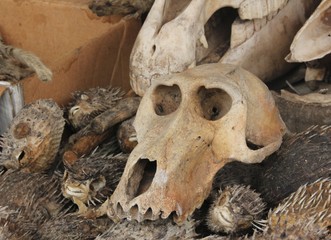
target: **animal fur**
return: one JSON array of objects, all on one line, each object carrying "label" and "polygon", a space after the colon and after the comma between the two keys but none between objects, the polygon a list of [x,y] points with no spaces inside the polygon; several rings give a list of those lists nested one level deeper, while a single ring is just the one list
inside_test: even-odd
[{"label": "animal fur", "polygon": [[[9,80],[19,80],[28,76],[31,70],[36,73],[39,79],[43,81],[52,81],[52,74],[51,70],[44,65],[38,57],[31,53],[15,47],[9,45],[5,45],[0,35],[0,76]],[[30,69],[26,69],[27,66]],[[22,64],[23,66],[18,65]]]},{"label": "animal fur", "polygon": [[154,0],[94,0],[90,3],[89,7],[93,12],[99,16],[118,15],[131,16],[135,17],[139,17],[143,14],[149,11],[152,6],[154,2]]}]

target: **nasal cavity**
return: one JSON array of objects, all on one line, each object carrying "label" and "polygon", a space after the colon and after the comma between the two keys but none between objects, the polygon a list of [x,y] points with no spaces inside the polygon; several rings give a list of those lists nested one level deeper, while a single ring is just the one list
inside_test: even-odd
[{"label": "nasal cavity", "polygon": [[142,194],[148,190],[152,183],[156,172],[157,166],[157,162],[155,161],[151,161],[147,159],[139,159],[137,163],[135,165],[132,170],[132,173],[128,181],[128,186],[126,190],[130,200]]}]

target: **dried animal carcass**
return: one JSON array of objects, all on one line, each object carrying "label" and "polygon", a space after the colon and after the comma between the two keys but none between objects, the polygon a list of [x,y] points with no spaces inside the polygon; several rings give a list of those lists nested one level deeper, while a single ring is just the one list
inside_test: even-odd
[{"label": "dried animal carcass", "polygon": [[1,141],[2,151],[0,154],[0,165],[1,165],[8,169],[20,169],[26,172],[36,172],[47,171],[52,167],[58,153],[65,122],[63,116],[63,112],[53,100],[47,99],[41,99],[29,104],[25,105],[14,118],[9,129],[5,132]]},{"label": "dried animal carcass", "polygon": [[303,239],[329,239],[331,235],[330,229],[331,223],[331,200],[330,196],[331,192],[331,180],[326,178],[327,179],[320,179],[310,184],[303,185],[295,192],[281,202],[282,203],[270,212],[267,219],[264,223],[266,224],[263,236],[274,236],[274,239],[283,237],[289,239],[295,237]]},{"label": "dried animal carcass", "polygon": [[116,88],[108,87],[110,88],[105,88],[95,87],[97,88],[92,88],[85,91],[77,91],[73,93],[73,101],[68,104],[68,119],[74,129],[78,130],[88,125],[95,117],[99,115],[103,112],[110,109],[123,97],[124,93],[120,88]]},{"label": "dried animal carcass", "polygon": [[264,214],[266,209],[266,205],[263,200],[260,196],[260,194],[250,188],[250,186],[238,185],[228,186],[223,190],[221,190],[217,193],[213,193],[213,202],[208,211],[206,219],[207,225],[210,230],[215,233],[219,232],[228,233],[239,233],[248,229],[251,228],[255,220],[261,220]]},{"label": "dried animal carcass", "polygon": [[9,171],[0,177],[0,204],[1,208],[0,213],[0,239],[34,239],[30,236],[33,236],[41,224],[54,217],[62,216],[72,208],[70,201],[62,197],[61,190],[61,178],[56,174],[51,176],[46,174],[36,173],[26,173],[19,171]]},{"label": "dried animal carcass", "polygon": [[[276,206],[284,199],[303,185],[314,182],[322,178],[328,178],[331,173],[331,163],[330,159],[331,151],[331,126],[313,126],[307,130],[292,136],[286,136],[280,149],[261,163],[249,165],[235,162],[229,164],[219,171],[214,180],[214,192],[221,188],[220,193],[212,197],[213,204],[211,206],[207,218],[211,230],[221,230],[225,232],[239,232],[244,229],[250,228],[258,218],[263,216],[254,214]],[[245,201],[248,195],[252,201]],[[242,185],[251,186],[250,188],[246,187],[242,187]],[[236,201],[239,197],[242,201]]]},{"label": "dried animal carcass", "polygon": [[73,163],[64,162],[65,169],[62,186],[62,191],[64,196],[72,200],[78,207],[78,214],[87,217],[95,217],[106,214],[106,208],[105,210],[101,207],[108,199],[114,191],[121,177],[128,158],[129,156],[118,152],[116,145],[113,140],[101,147],[98,147],[91,155],[83,156]]},{"label": "dried animal carcass", "polygon": [[[151,9],[137,37],[130,58],[130,79],[132,88],[138,95],[142,96],[155,78],[172,73],[181,72],[190,67],[207,62],[216,62],[229,63],[241,66],[256,75],[264,81],[269,81],[289,70],[294,65],[288,63],[284,60],[294,36],[320,1],[308,0],[265,0],[261,1],[255,0],[196,0],[190,1],[156,0]],[[211,59],[210,55],[216,55],[216,59]]]},{"label": "dried animal carcass", "polygon": [[31,53],[27,52],[23,50],[9,45],[5,45],[1,36],[0,37],[0,80],[5,80],[16,81],[24,78],[30,76],[34,71],[40,80],[45,81],[50,81],[52,78],[52,73],[41,61],[38,57]]},{"label": "dried animal carcass", "polygon": [[[173,212],[176,221],[180,222],[186,219],[195,209],[201,205],[210,192],[213,179],[217,171],[228,162],[234,159],[248,163],[260,162],[267,156],[276,151],[281,144],[285,127],[274,104],[271,94],[261,80],[250,73],[236,66],[219,64],[205,64],[181,73],[162,77],[155,81],[144,96],[137,112],[134,124],[137,134],[138,144],[131,153],[120,182],[111,199],[109,215],[117,215],[121,218],[129,218],[138,220],[166,218]],[[248,142],[261,147],[255,150],[247,146]]]},{"label": "dried animal carcass", "polygon": [[53,218],[45,222],[39,226],[36,232],[32,236],[34,237],[31,239],[56,240],[89,240],[94,239],[106,231],[110,227],[114,224],[110,219],[106,217],[102,218],[94,219],[89,219],[81,217],[75,214],[66,214],[68,215]]}]

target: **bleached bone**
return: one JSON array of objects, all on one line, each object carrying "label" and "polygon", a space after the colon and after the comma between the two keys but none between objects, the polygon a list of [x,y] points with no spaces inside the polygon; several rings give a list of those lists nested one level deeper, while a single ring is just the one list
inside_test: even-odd
[{"label": "bleached bone", "polygon": [[[186,0],[182,1],[166,0],[156,0],[139,33],[132,51],[130,61],[130,72],[131,86],[137,94],[142,96],[155,77],[180,72],[186,69],[198,65],[219,47],[224,45],[226,50],[231,43],[231,47],[222,58],[220,62],[240,65],[265,81],[275,78],[290,69],[292,65],[288,64],[284,59],[295,34],[303,24],[318,1],[310,0],[254,0]],[[224,19],[218,16],[219,11],[226,10],[225,15],[231,12],[229,6],[239,12],[231,15]],[[231,32],[231,25],[237,15],[241,20],[236,20]],[[245,25],[240,27],[239,22]]]},{"label": "bleached bone", "polygon": [[210,191],[213,179],[218,170],[228,162],[236,160],[248,163],[260,162],[267,156],[276,151],[282,142],[285,126],[274,103],[273,97],[263,82],[252,74],[236,66],[215,63],[201,65],[187,70],[181,73],[164,76],[154,80],[143,97],[135,118],[134,126],[137,133],[138,144],[131,153],[119,184],[111,198],[108,213],[109,217],[134,219],[138,220],[166,218],[172,213],[176,222],[183,222],[196,208],[200,207]]}]

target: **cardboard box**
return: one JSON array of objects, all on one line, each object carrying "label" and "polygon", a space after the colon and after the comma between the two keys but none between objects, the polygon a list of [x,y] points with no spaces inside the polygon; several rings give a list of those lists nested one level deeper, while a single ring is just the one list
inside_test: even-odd
[{"label": "cardboard box", "polygon": [[[28,103],[41,98],[52,98],[61,106],[67,104],[71,97],[72,92],[98,86],[119,86],[126,90],[130,90],[129,77],[129,58],[133,44],[141,26],[141,22],[136,19],[125,20],[120,16],[98,17],[88,9],[89,0],[0,0],[0,33],[6,43],[34,53],[53,71],[53,81],[46,83],[42,82],[35,76],[26,79],[21,81],[23,102]],[[0,97],[0,108],[4,108],[2,101],[5,92],[3,88]],[[13,99],[18,102],[22,100]]]}]

